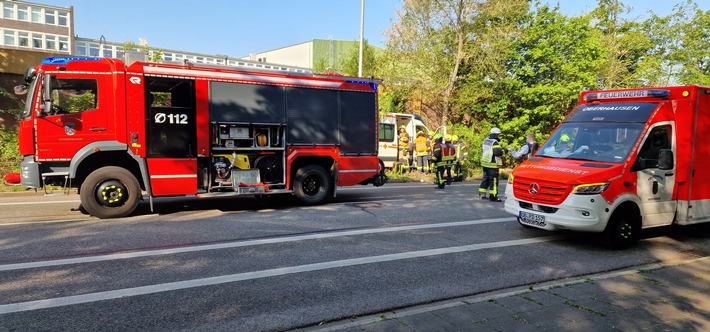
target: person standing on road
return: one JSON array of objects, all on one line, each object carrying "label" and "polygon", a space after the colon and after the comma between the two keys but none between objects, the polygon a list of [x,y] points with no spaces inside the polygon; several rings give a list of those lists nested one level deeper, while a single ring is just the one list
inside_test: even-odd
[{"label": "person standing on road", "polygon": [[463,181],[464,176],[462,166],[463,162],[467,159],[468,155],[467,149],[465,145],[460,141],[458,135],[453,135],[452,140],[455,151],[455,162],[453,171],[454,181]]},{"label": "person standing on road", "polygon": [[438,134],[434,135],[435,142],[433,146],[432,155],[432,162],[436,168],[436,179],[437,189],[445,189],[445,181],[444,177],[445,163],[443,160],[443,150],[442,137]]},{"label": "person standing on road", "polygon": [[401,125],[399,129],[398,136],[398,148],[400,155],[399,162],[403,165],[403,169],[409,170],[411,164],[410,159],[410,143],[409,136],[406,131],[406,125]]},{"label": "person standing on road", "polygon": [[415,149],[417,161],[417,169],[421,172],[428,172],[429,167],[428,163],[429,147],[429,142],[423,132],[424,131],[418,131],[417,136],[415,140]]},{"label": "person standing on road", "polygon": [[455,149],[451,141],[452,140],[452,136],[446,133],[443,145],[442,158],[445,163],[446,181],[446,185],[450,185],[453,179],[452,174],[452,168],[454,164],[455,160]]},{"label": "person standing on road", "polygon": [[483,169],[483,174],[482,181],[479,188],[479,195],[481,199],[488,199],[491,201],[498,202],[502,201],[498,197],[499,168],[502,166],[502,159],[504,148],[501,147],[499,141],[499,135],[501,134],[501,130],[494,126],[490,131],[489,138],[484,139],[482,146],[482,150],[481,165]]}]

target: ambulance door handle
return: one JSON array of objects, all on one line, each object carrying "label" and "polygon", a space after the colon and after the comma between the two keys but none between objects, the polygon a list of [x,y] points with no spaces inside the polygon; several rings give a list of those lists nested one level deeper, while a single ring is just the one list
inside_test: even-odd
[{"label": "ambulance door handle", "polygon": [[93,127],[89,129],[90,131],[95,132],[99,132],[107,130],[105,129],[107,128],[97,127]]},{"label": "ambulance door handle", "polygon": [[674,174],[674,172],[669,172],[665,173],[665,176],[673,176]]}]

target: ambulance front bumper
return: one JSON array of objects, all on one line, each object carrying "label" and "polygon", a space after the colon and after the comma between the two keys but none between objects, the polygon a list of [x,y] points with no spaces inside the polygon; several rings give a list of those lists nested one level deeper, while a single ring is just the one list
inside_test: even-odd
[{"label": "ambulance front bumper", "polygon": [[599,195],[580,195],[570,194],[560,205],[545,205],[517,199],[513,194],[513,186],[507,185],[505,190],[506,198],[504,206],[506,212],[515,215],[520,223],[524,225],[547,230],[555,230],[564,229],[583,232],[600,232],[604,231],[610,214],[612,210],[611,205],[607,204],[604,198]]}]

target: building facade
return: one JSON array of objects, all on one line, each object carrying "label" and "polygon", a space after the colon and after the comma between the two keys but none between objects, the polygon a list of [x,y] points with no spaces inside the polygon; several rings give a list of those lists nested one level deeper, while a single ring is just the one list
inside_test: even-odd
[{"label": "building facade", "polygon": [[71,54],[73,47],[73,7],[65,8],[19,1],[12,1],[2,0],[0,4],[2,11],[0,18],[0,47],[8,49],[14,49],[61,54]]}]

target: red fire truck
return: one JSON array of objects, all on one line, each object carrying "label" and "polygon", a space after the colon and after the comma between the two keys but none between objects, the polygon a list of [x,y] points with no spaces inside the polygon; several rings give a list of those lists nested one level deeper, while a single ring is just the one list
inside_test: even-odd
[{"label": "red fire truck", "polygon": [[694,86],[667,87],[619,90],[587,91],[582,93],[580,103],[562,122],[535,154],[513,171],[506,188],[505,210],[514,215],[523,226],[551,230],[564,229],[588,232],[599,232],[610,247],[626,247],[638,237],[640,229],[676,224],[685,225],[710,222],[710,154],[704,132],[710,128],[710,87]]},{"label": "red fire truck", "polygon": [[21,164],[21,182],[28,188],[45,188],[49,184],[78,188],[82,206],[88,213],[101,218],[122,217],[132,213],[141,199],[148,199],[152,209],[153,197],[187,195],[203,197],[291,193],[306,204],[316,204],[335,194],[336,187],[372,183],[378,186],[386,181],[377,153],[378,141],[377,80],[354,77],[294,74],[281,71],[257,71],[187,63],[157,63],[138,61],[128,64],[117,59],[101,58],[55,57],[46,59],[27,73],[27,104],[20,118],[19,149],[24,158]]}]

